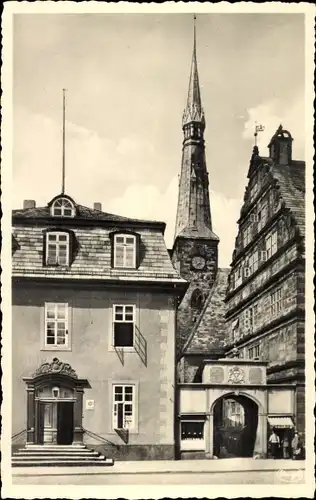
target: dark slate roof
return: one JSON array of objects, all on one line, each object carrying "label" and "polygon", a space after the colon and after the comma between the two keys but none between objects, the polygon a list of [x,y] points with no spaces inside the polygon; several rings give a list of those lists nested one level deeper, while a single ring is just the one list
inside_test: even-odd
[{"label": "dark slate roof", "polygon": [[214,240],[219,241],[219,237],[209,228],[205,225],[202,226],[200,225],[196,227],[186,227],[180,231],[180,233],[176,236],[179,237],[187,237],[191,239],[203,239]]},{"label": "dark slate roof", "polygon": [[226,305],[224,301],[227,289],[227,281],[230,269],[220,268],[217,273],[215,281],[199,317],[196,322],[188,339],[183,349],[182,354],[209,354],[213,349],[225,348],[226,328],[225,316],[226,310]]},{"label": "dark slate roof", "polygon": [[[125,222],[151,224],[165,224],[164,222],[130,218],[97,210],[78,204],[76,204],[76,215],[73,220],[79,219],[94,220],[120,222]],[[39,207],[23,209],[16,209],[12,211],[13,218],[31,218],[46,219],[51,217],[50,209],[49,205],[45,207]],[[55,216],[54,218],[56,221],[57,219]],[[68,220],[71,218],[67,218]]]},{"label": "dark slate roof", "polygon": [[288,208],[292,214],[294,218],[301,235],[305,237],[305,162],[299,161],[292,161],[290,165],[274,165],[271,170],[271,173],[273,177],[277,182],[280,187],[280,193],[285,203],[286,208]]},{"label": "dark slate roof", "polygon": [[110,233],[116,229],[114,225],[110,227],[78,227],[74,225],[72,229],[76,240],[76,249],[71,266],[49,267],[43,265],[44,240],[44,230],[47,229],[47,224],[40,224],[24,225],[20,223],[12,228],[13,237],[16,243],[12,258],[12,276],[17,277],[21,276],[30,277],[44,277],[81,279],[87,279],[143,281],[152,281],[186,283],[180,276],[173,266],[165,243],[162,230],[158,228],[142,227],[137,229],[140,239],[140,263],[137,269],[125,270],[112,268],[111,261],[111,250]]}]

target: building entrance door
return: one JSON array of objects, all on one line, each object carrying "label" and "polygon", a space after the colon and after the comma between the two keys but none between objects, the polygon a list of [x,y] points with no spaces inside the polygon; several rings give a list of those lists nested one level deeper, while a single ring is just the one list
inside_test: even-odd
[{"label": "building entrance door", "polygon": [[57,402],[57,444],[66,445],[72,444],[73,440],[74,422],[74,404],[71,402]]},{"label": "building entrance door", "polygon": [[42,363],[32,376],[23,378],[27,386],[27,434],[26,445],[43,444],[61,444],[59,445],[80,444],[83,442],[83,430],[82,426],[83,410],[83,400],[84,388],[91,388],[87,379],[79,378],[74,369],[67,363],[62,362],[58,358],[54,358],[49,362]]}]

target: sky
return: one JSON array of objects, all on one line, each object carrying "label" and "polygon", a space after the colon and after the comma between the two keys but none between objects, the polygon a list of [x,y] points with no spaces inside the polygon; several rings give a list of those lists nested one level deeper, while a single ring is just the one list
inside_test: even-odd
[{"label": "sky", "polygon": [[[22,207],[24,199],[35,199],[37,206],[44,206],[61,191],[62,165],[62,89],[67,88],[66,125],[66,193],[78,203],[92,207],[94,202],[101,202],[103,211],[137,218],[166,221],[167,225],[165,236],[168,249],[172,246],[175,221],[183,137],[181,122],[187,94],[193,43],[193,14],[145,14],[15,14],[13,28],[13,208]],[[230,265],[237,229],[236,223],[240,212],[254,140],[255,121],[266,127],[258,139],[260,153],[266,156],[269,140],[281,122],[294,138],[293,153],[294,159],[304,159],[304,94],[304,14],[197,14],[197,53],[202,102],[206,119],[206,158],[210,182],[210,193],[213,229],[220,239],[219,263],[223,268]]]}]

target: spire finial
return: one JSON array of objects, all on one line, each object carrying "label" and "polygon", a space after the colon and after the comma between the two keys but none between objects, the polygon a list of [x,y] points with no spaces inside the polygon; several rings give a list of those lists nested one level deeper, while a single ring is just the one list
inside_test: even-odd
[{"label": "spire finial", "polygon": [[257,140],[258,132],[263,132],[265,128],[264,126],[260,124],[260,125],[257,124],[257,120],[255,123],[255,131],[254,135],[255,139],[255,147],[257,147]]},{"label": "spire finial", "polygon": [[201,103],[201,99],[200,92],[198,72],[197,67],[196,44],[196,16],[194,13],[194,22],[193,45],[193,50],[191,66],[189,86],[186,108],[185,108],[183,116],[183,126],[193,121],[195,122],[199,122],[205,125],[204,114]]},{"label": "spire finial", "polygon": [[65,96],[66,90],[67,89],[63,88],[63,116],[62,135],[62,194],[66,193],[65,192],[65,116],[66,100]]},{"label": "spire finial", "polygon": [[196,55],[196,14],[194,14],[194,52]]}]

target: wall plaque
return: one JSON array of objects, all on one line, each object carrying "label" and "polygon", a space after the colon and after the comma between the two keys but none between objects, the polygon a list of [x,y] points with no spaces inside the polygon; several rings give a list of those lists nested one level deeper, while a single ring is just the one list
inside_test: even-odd
[{"label": "wall plaque", "polygon": [[89,410],[94,410],[95,405],[95,401],[93,400],[86,400],[86,409]]},{"label": "wall plaque", "polygon": [[252,384],[262,384],[262,369],[258,367],[251,367],[249,370],[249,383]]},{"label": "wall plaque", "polygon": [[210,372],[209,378],[210,376],[210,382],[215,384],[220,383],[222,383],[224,380],[224,370],[223,368],[218,366],[215,366],[210,368]]}]

